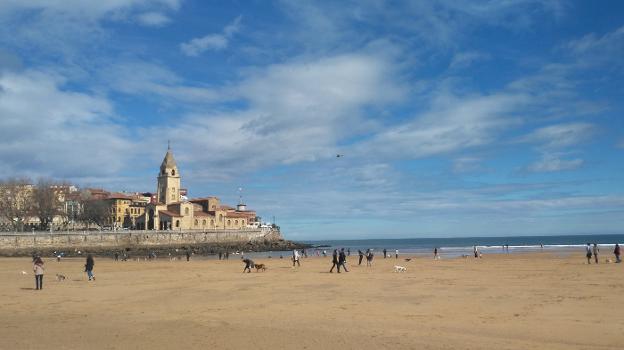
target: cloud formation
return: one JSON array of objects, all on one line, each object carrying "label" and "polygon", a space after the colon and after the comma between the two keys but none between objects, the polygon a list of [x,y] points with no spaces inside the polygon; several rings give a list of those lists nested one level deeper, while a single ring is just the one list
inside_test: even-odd
[{"label": "cloud formation", "polygon": [[238,16],[234,21],[229,24],[223,29],[222,33],[218,33],[209,34],[199,38],[195,38],[185,43],[180,44],[180,48],[183,53],[188,56],[198,56],[208,50],[220,51],[226,48],[234,34],[236,34],[240,29],[240,25],[242,16]]},{"label": "cloud formation", "polygon": [[103,177],[116,174],[127,164],[128,158],[126,150],[132,145],[123,137],[124,131],[113,122],[113,106],[104,98],[75,92],[62,88],[66,82],[60,77],[41,71],[27,71],[21,74],[7,73],[0,75],[0,121],[0,135],[3,147],[0,147],[0,156],[3,160],[3,167],[0,176],[8,176],[12,174],[44,175],[59,178],[78,178],[88,176]]},{"label": "cloud formation", "polygon": [[160,27],[165,25],[171,22],[170,18],[164,14],[160,12],[146,12],[137,16],[138,22],[146,26],[153,27]]}]

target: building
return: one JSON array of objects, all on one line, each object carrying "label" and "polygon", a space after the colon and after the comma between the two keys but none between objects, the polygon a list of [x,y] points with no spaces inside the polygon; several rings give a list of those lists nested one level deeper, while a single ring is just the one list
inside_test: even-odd
[{"label": "building", "polygon": [[240,230],[252,227],[257,218],[255,211],[248,210],[242,202],[235,208],[221,204],[219,198],[213,197],[186,199],[186,189],[181,188],[181,176],[172,152],[169,147],[160,167],[157,179],[157,187],[156,200],[146,205],[143,214],[135,219],[137,229],[158,230],[195,230],[218,229]]}]

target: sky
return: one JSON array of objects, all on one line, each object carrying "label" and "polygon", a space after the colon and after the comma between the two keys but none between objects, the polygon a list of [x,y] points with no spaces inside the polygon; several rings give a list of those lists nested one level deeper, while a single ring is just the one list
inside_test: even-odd
[{"label": "sky", "polygon": [[113,191],[155,191],[157,173],[169,140],[190,198],[214,195],[231,205],[237,204],[240,187],[246,204],[268,222],[275,220],[289,240],[623,233],[624,225],[624,2],[543,0],[469,1],[439,0],[415,1],[261,1],[117,0],[87,2],[80,0],[5,0],[0,3],[0,178],[23,176],[70,181],[83,187],[101,187]]}]

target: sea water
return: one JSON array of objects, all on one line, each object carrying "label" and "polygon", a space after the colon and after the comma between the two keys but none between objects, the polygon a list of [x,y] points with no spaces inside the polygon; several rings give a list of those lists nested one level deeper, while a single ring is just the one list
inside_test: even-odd
[{"label": "sea water", "polygon": [[[377,257],[383,257],[383,251],[385,248],[388,254],[393,256],[398,249],[400,257],[433,255],[434,248],[438,248],[439,255],[443,258],[450,258],[465,255],[472,256],[475,245],[482,254],[498,254],[547,251],[552,252],[578,252],[584,255],[586,243],[597,243],[603,255],[607,256],[612,254],[615,243],[624,244],[624,233],[615,235],[571,235],[549,236],[527,236],[432,238],[382,239],[342,240],[310,240],[302,242],[313,246],[305,251],[310,256],[323,256],[324,251],[327,256],[331,256],[333,249],[341,249],[350,250],[351,255],[357,255],[359,250],[365,251],[371,249]],[[243,255],[253,258],[278,258],[290,259],[292,252],[288,251],[270,251],[266,252],[240,252],[236,254],[231,254],[229,258],[240,259]]]},{"label": "sea water", "polygon": [[384,256],[382,252],[385,248],[387,253],[393,255],[397,249],[400,255],[414,255],[433,254],[434,249],[438,247],[438,252],[443,256],[451,257],[465,255],[472,255],[475,245],[482,254],[495,253],[510,253],[544,251],[584,251],[586,243],[597,243],[603,254],[611,254],[615,243],[623,244],[624,240],[624,234],[617,235],[572,235],[550,236],[523,236],[435,238],[383,239],[351,240],[337,240],[305,241],[316,247],[315,250],[325,250],[329,255],[333,249],[350,249],[352,255],[359,250],[365,251],[370,248],[378,255]]}]

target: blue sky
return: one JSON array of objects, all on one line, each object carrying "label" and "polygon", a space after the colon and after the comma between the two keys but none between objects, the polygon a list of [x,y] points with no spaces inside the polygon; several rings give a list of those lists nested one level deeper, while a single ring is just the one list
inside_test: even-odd
[{"label": "blue sky", "polygon": [[237,189],[242,186],[246,203],[267,220],[274,216],[289,239],[377,238],[621,233],[624,225],[624,4],[619,1],[447,1],[272,1],[111,0],[94,3],[77,0],[8,0],[0,4],[0,177],[22,176],[55,178],[111,190],[154,191],[157,170],[170,139],[184,181],[192,196],[217,195],[233,205],[237,200]]}]

